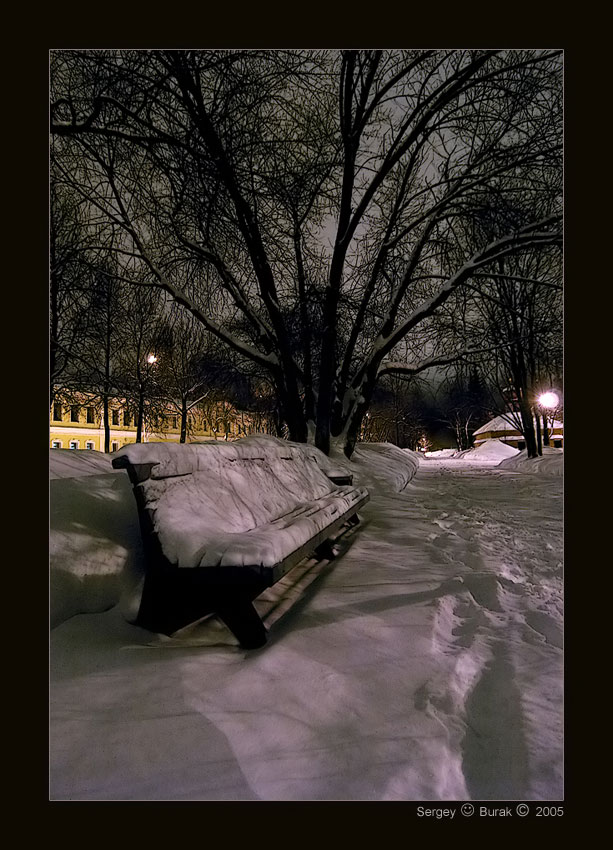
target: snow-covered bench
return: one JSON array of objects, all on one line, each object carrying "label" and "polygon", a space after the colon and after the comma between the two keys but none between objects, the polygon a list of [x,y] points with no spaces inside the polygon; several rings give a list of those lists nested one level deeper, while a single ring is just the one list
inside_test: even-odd
[{"label": "snow-covered bench", "polygon": [[136,496],[147,568],[136,624],[168,635],[212,612],[225,622],[244,648],[261,647],[266,641],[266,630],[253,605],[253,600],[346,525],[357,524],[357,511],[370,499],[367,489],[346,484],[338,487],[319,467],[316,450],[253,436],[233,443],[168,444],[164,443],[132,444],[121,449],[113,460],[113,467],[127,470]]}]

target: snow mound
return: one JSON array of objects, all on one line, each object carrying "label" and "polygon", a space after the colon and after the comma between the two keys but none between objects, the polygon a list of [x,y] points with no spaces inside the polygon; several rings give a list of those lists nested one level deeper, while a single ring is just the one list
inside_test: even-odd
[{"label": "snow mound", "polygon": [[91,450],[54,450],[50,451],[49,488],[50,627],[53,628],[76,614],[102,612],[116,605],[142,573],[142,545],[135,500],[127,473],[111,468],[111,457]]},{"label": "snow mound", "polygon": [[458,450],[453,448],[447,448],[433,451],[425,451],[425,457],[444,458],[448,458],[456,456],[458,454]]},{"label": "snow mound", "polygon": [[488,440],[476,447],[456,454],[457,458],[464,461],[479,460],[497,460],[502,461],[508,458],[512,458],[519,454],[519,450],[509,445],[498,440]]},{"label": "snow mound", "polygon": [[93,475],[110,473],[117,474],[117,471],[113,469],[111,456],[97,451],[91,450],[49,449],[49,476],[51,480],[57,479],[74,478]]},{"label": "snow mound", "polygon": [[359,443],[348,465],[354,476],[353,483],[365,486],[371,491],[384,493],[393,492],[401,492],[416,474],[420,464],[420,457],[418,453],[407,449],[401,449],[394,444],[386,443]]},{"label": "snow mound", "polygon": [[564,454],[563,449],[558,449],[550,447],[543,447],[543,455],[536,458],[528,458],[526,450],[522,450],[517,456],[501,461],[500,468],[510,471],[515,471],[533,473],[538,473],[543,475],[558,476],[563,476],[564,466]]},{"label": "snow mound", "polygon": [[353,485],[386,492],[400,492],[415,475],[420,463],[419,453],[388,443],[358,443],[350,460],[346,457],[340,444],[332,444],[329,457],[311,444],[296,443],[265,434],[256,434],[232,443],[233,447],[245,446],[251,451],[260,450],[267,445],[279,447],[290,446],[307,453],[316,459],[318,465],[326,475],[337,474],[353,475]]}]

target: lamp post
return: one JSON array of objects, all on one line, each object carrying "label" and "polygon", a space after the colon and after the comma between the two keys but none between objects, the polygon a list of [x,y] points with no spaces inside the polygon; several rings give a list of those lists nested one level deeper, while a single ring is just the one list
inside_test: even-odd
[{"label": "lamp post", "polygon": [[547,422],[547,410],[553,411],[559,406],[559,397],[554,391],[548,390],[540,395],[538,399],[539,406],[542,412],[544,433],[543,434],[543,441],[545,446],[549,446],[549,436]]},{"label": "lamp post", "polygon": [[143,441],[147,442],[147,435],[144,431],[145,419],[144,415],[145,407],[145,399],[148,391],[152,369],[157,362],[158,358],[153,352],[145,356],[144,371],[141,371],[140,358],[137,364],[138,390],[137,422],[136,425],[136,442],[139,443]]}]

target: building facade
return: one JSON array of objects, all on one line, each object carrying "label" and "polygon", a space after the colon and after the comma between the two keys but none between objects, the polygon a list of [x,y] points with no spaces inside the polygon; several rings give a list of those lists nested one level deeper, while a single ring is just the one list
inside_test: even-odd
[{"label": "building facade", "polygon": [[[50,413],[49,448],[104,451],[105,439],[102,405],[95,396],[85,393],[71,393],[70,400],[58,399],[53,403]],[[268,430],[267,423],[260,422],[253,414],[241,411],[226,402],[214,402],[207,405],[207,409],[193,409],[188,415],[187,442],[210,439],[231,441],[259,430]],[[109,416],[110,434],[110,452],[117,451],[125,445],[136,442],[137,429],[134,414],[125,399],[113,398],[110,404]],[[169,407],[166,413],[157,417],[157,421],[143,430],[142,442],[180,442],[181,416]]]}]

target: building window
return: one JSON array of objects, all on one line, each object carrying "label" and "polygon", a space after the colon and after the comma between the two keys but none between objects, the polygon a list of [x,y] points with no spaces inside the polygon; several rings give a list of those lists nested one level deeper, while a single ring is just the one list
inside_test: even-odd
[{"label": "building window", "polygon": [[78,405],[72,405],[71,408],[70,417],[70,421],[73,422],[77,422],[79,421],[79,417],[80,409]]},{"label": "building window", "polygon": [[93,441],[87,441],[85,445],[86,449],[91,450],[95,449],[95,445]]},{"label": "building window", "polygon": [[62,447],[62,441],[60,440],[53,440],[52,443],[52,448],[55,449],[61,449]]},{"label": "building window", "polygon": [[71,440],[69,446],[70,450],[78,450],[79,448],[79,441],[77,440]]},{"label": "building window", "polygon": [[525,449],[526,445],[525,441],[518,441],[517,446],[518,449],[521,450]]},{"label": "building window", "polygon": [[112,424],[115,425],[119,425],[119,410],[113,410],[112,413]]},{"label": "building window", "polygon": [[111,451],[114,452],[115,452],[119,450],[119,442],[115,441],[114,440],[111,444]]},{"label": "building window", "polygon": [[124,426],[130,426],[131,422],[131,417],[130,413],[126,411],[124,414],[123,418]]},{"label": "building window", "polygon": [[95,422],[95,411],[93,407],[88,407],[86,410],[86,419],[87,423],[91,424]]},{"label": "building window", "polygon": [[553,442],[553,447],[556,448],[562,448],[562,441],[559,439],[554,439]]},{"label": "building window", "polygon": [[59,403],[54,403],[53,408],[53,419],[56,421],[62,421],[62,405]]},{"label": "building window", "polygon": [[177,417],[178,416],[174,415],[171,417],[172,427],[174,429],[176,429],[178,427],[177,422]]}]

